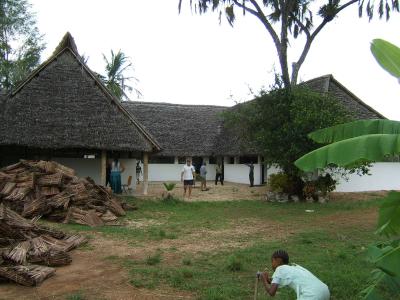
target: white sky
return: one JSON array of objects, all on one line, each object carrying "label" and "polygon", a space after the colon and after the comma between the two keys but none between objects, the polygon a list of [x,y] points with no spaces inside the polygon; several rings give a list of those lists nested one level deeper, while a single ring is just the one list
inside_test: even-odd
[{"label": "white sky", "polygon": [[[249,86],[256,92],[263,86],[272,85],[274,65],[279,71],[276,52],[271,39],[259,21],[250,15],[238,18],[234,28],[230,27],[224,19],[220,26],[216,14],[198,16],[189,12],[189,0],[183,6],[183,13],[179,16],[177,7],[178,0],[30,0],[36,13],[40,32],[45,35],[47,47],[43,54],[43,60],[49,56],[68,30],[73,36],[79,52],[89,57],[88,65],[94,71],[103,73],[104,65],[102,54],[109,56],[110,50],[118,51],[120,49],[131,58],[135,68],[135,75],[140,81],[137,86],[143,95],[142,101],[150,101],[195,104],[205,104],[231,106],[236,102],[250,99]],[[393,14],[389,22],[375,20],[369,23],[367,18],[359,19],[356,5],[343,11],[341,15],[321,32],[312,47],[306,60],[301,69],[299,79],[306,80],[323,75],[330,74],[365,102],[389,118],[400,120],[399,99],[400,86],[396,79],[381,69],[372,56],[369,49],[370,42],[375,38],[383,38],[400,46],[400,14]],[[137,97],[132,93],[132,101]]]}]

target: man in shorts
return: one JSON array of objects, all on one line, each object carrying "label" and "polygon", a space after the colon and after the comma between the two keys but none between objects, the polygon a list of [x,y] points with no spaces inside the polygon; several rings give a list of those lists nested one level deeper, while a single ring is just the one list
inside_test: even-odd
[{"label": "man in shorts", "polygon": [[200,168],[201,185],[201,191],[207,191],[206,181],[206,177],[207,171],[206,164],[207,163],[203,162],[201,167]]},{"label": "man in shorts", "polygon": [[188,190],[188,198],[190,198],[194,179],[194,175],[195,169],[193,165],[192,164],[190,159],[187,159],[185,164],[182,169],[181,176],[181,182],[182,180],[184,186],[184,190],[183,197],[187,196],[186,195],[186,191]]}]

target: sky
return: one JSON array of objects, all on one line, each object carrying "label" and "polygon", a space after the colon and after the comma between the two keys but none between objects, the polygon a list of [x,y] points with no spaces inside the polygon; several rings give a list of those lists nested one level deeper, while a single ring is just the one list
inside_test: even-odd
[{"label": "sky", "polygon": [[[216,14],[198,15],[190,12],[188,0],[184,1],[182,14],[178,14],[178,0],[61,0],[29,0],[35,13],[39,30],[44,36],[47,48],[42,55],[42,61],[49,57],[68,30],[74,37],[79,53],[89,57],[88,65],[93,71],[104,73],[103,53],[109,58],[111,49],[115,51],[122,50],[131,60],[135,69],[133,74],[139,81],[136,86],[144,96],[139,101],[165,102],[185,104],[199,104],[229,106],[252,98],[251,90],[256,93],[262,88],[267,88],[273,83],[274,69],[279,70],[276,51],[271,38],[261,23],[251,15],[241,16],[238,10],[238,17],[233,28],[223,19],[220,25]],[[400,84],[377,64],[369,49],[371,41],[375,38],[382,38],[400,46],[400,13],[393,14],[389,22],[376,18],[370,22],[365,18],[358,18],[357,5],[346,9],[318,35],[300,71],[299,79],[303,81],[324,75],[331,74],[346,87],[366,103],[390,119],[400,120]],[[301,48],[300,41],[292,42],[289,56],[290,62],[294,61]],[[136,94],[130,94],[131,100],[137,100]]]}]

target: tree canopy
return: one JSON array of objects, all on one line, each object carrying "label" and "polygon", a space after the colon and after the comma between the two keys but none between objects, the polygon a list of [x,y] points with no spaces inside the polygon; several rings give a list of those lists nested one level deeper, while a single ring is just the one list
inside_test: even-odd
[{"label": "tree canopy", "polygon": [[[297,82],[299,71],[307,56],[311,47],[317,36],[325,26],[337,17],[341,11],[352,5],[359,4],[359,17],[366,13],[369,19],[373,18],[376,8],[376,4],[374,0],[349,0],[345,1],[335,0],[327,0],[316,3],[312,1],[286,0],[190,0],[190,4],[196,13],[200,14],[204,14],[210,11],[218,11],[220,21],[223,14],[225,15],[229,24],[234,25],[238,11],[244,14],[249,14],[258,19],[266,30],[267,34],[272,38],[278,55],[280,65],[282,80],[286,88],[296,84]],[[389,19],[392,11],[399,11],[399,0],[379,0],[377,10],[380,18],[385,17]],[[296,38],[301,35],[305,35],[305,40],[302,50],[297,60],[292,63],[290,72],[290,68],[288,60],[288,51],[289,45],[293,45]],[[178,9],[181,10],[183,0],[179,0]]]},{"label": "tree canopy", "polygon": [[120,100],[127,100],[129,99],[126,91],[130,92],[134,90],[138,96],[142,96],[139,90],[127,84],[133,80],[137,80],[134,76],[127,76],[126,73],[133,70],[133,67],[129,57],[128,57],[120,50],[116,53],[111,49],[111,56],[109,60],[103,53],[103,58],[106,64],[105,68],[106,72],[106,76],[100,76],[100,77],[111,92]]},{"label": "tree canopy", "polygon": [[0,0],[0,89],[8,91],[27,76],[39,63],[40,59],[40,55],[45,46],[36,24],[35,16],[31,9],[31,5],[25,0]]},{"label": "tree canopy", "polygon": [[318,129],[352,120],[352,115],[335,99],[328,95],[322,95],[309,89],[304,86],[296,86],[289,92],[283,89],[274,89],[268,93],[263,93],[254,100],[238,105],[232,110],[224,115],[226,121],[228,126],[238,129],[241,136],[249,143],[255,143],[255,146],[262,151],[265,159],[265,163],[272,164],[277,164],[286,174],[297,176],[299,170],[294,166],[293,162],[300,156],[318,147],[316,143],[307,138],[307,134],[312,131]]}]

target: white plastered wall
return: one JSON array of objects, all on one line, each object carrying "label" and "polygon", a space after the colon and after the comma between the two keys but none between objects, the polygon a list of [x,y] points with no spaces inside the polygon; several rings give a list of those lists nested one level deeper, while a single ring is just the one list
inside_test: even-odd
[{"label": "white plastered wall", "polygon": [[[100,184],[101,168],[101,160],[96,158],[97,159],[72,158],[53,158],[53,160],[62,164],[75,170],[77,177],[90,177],[98,184]],[[134,189],[136,180],[135,179],[136,175],[135,172],[136,163],[136,159],[120,159],[121,164],[125,167],[125,171],[121,175],[121,183],[126,184],[129,176],[132,175],[132,186]]]},{"label": "white plastered wall", "polygon": [[359,176],[355,174],[352,174],[347,182],[342,179],[337,186],[336,191],[341,192],[355,192],[366,191],[389,190],[400,190],[400,163],[390,162],[384,162],[380,163],[375,163],[370,169],[370,175]]}]

